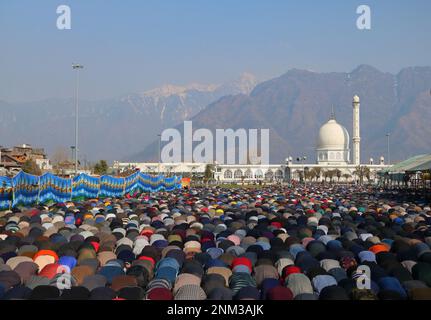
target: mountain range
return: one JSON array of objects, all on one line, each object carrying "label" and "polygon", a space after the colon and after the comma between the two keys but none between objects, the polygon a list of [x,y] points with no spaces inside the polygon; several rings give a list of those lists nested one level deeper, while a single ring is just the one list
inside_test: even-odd
[{"label": "mountain range", "polygon": [[[79,101],[79,139],[80,159],[95,161],[99,159],[105,159],[111,161],[124,158],[145,148],[163,129],[172,127],[194,116],[211,103],[226,95],[247,94],[255,87],[257,81],[254,75],[245,72],[238,79],[219,85],[212,85],[194,84],[183,86],[167,85],[140,93],[132,93],[116,98],[97,101]],[[59,150],[67,152],[74,143],[75,117],[75,103],[72,99],[49,99],[42,101],[19,103],[9,103],[0,100],[0,145],[9,146],[25,143],[36,146],[44,147],[51,155]]]},{"label": "mountain range", "polygon": [[[352,97],[357,93],[361,99],[361,154],[363,163],[372,157],[376,160],[381,156],[386,156],[386,134],[390,132],[391,161],[400,160],[416,154],[429,153],[431,148],[431,128],[429,124],[431,119],[431,67],[406,67],[396,74],[383,72],[369,65],[361,65],[350,72],[333,72],[323,73],[294,69],[276,78],[257,84],[256,78],[250,74],[244,74],[237,80],[221,85],[192,84],[185,86],[168,85],[140,93],[132,93],[116,98],[94,101],[80,101],[80,147],[81,157],[91,160],[153,161],[157,159],[157,136],[163,129],[174,127],[181,129],[183,120],[193,120],[193,129],[204,128],[212,129],[270,128],[270,163],[280,163],[288,156],[295,157],[305,155],[313,162],[317,136],[320,126],[327,121],[333,107],[337,120],[352,134]],[[30,103],[10,103],[0,100],[0,145],[6,146],[25,143],[46,148],[51,155],[58,148],[68,148],[74,144],[74,99],[49,99]]]},{"label": "mountain range", "polygon": [[[387,133],[390,133],[390,156],[391,162],[404,159],[415,154],[429,153],[431,148],[431,128],[429,124],[431,119],[431,67],[410,67],[402,69],[398,74],[383,72],[369,65],[361,65],[350,72],[338,72],[322,73],[293,69],[279,77],[258,84],[249,95],[243,94],[224,97],[211,104],[191,118],[194,129],[203,128],[214,130],[218,128],[266,128],[270,129],[270,163],[282,163],[286,157],[308,156],[309,161],[315,162],[315,150],[319,128],[329,119],[332,107],[335,112],[337,121],[347,128],[352,137],[352,98],[357,93],[361,99],[361,161],[366,164],[371,157],[377,162],[381,155],[387,157]],[[157,146],[154,142],[141,152],[132,156],[128,160],[141,161],[150,158]],[[181,131],[182,125],[177,128]]]}]

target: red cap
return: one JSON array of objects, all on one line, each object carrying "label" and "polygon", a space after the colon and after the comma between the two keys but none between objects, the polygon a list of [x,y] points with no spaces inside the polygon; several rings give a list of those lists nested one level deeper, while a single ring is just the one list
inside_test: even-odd
[{"label": "red cap", "polygon": [[154,288],[149,291],[147,295],[147,299],[152,300],[173,300],[173,296],[170,290],[165,288]]},{"label": "red cap", "polygon": [[94,248],[96,252],[98,252],[100,245],[98,242],[94,241],[93,241],[91,242],[90,242],[93,247]]},{"label": "red cap", "polygon": [[151,262],[153,266],[155,265],[155,261],[152,257],[146,256],[142,256],[137,259],[139,260],[146,260]]},{"label": "red cap", "polygon": [[279,229],[282,228],[282,224],[279,222],[271,222],[271,225]]},{"label": "red cap", "polygon": [[283,273],[283,278],[287,278],[290,274],[301,273],[301,269],[299,267],[291,265],[292,266],[286,266],[283,270],[282,275]]},{"label": "red cap", "polygon": [[63,273],[61,268],[62,266],[56,263],[50,263],[52,264],[47,264],[39,273],[38,275],[41,276],[51,279],[52,279],[59,273]]},{"label": "red cap", "polygon": [[231,266],[232,269],[238,265],[244,265],[248,267],[251,273],[252,271],[252,265],[251,260],[245,257],[238,257],[233,259]]},{"label": "red cap", "polygon": [[53,257],[54,257],[55,261],[57,261],[59,260],[58,256],[56,252],[51,250],[40,250],[33,256],[33,260],[36,260],[37,257],[45,255],[49,255]]}]

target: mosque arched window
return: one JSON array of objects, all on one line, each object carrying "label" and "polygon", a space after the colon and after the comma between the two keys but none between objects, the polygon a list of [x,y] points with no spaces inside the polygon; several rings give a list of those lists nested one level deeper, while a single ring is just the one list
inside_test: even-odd
[{"label": "mosque arched window", "polygon": [[230,170],[226,170],[224,173],[224,178],[227,179],[232,179],[232,171]]},{"label": "mosque arched window", "polygon": [[275,173],[275,179],[279,180],[282,179],[283,179],[283,174],[282,170],[277,170]]},{"label": "mosque arched window", "polygon": [[251,170],[249,169],[247,170],[246,170],[245,174],[245,178],[247,179],[251,179],[253,178],[253,174]]},{"label": "mosque arched window", "polygon": [[256,170],[255,175],[255,179],[262,179],[263,177],[263,171],[261,169],[257,169],[259,170]]},{"label": "mosque arched window", "polygon": [[234,178],[237,179],[241,179],[243,175],[243,174],[242,170],[238,169],[234,172]]},{"label": "mosque arched window", "polygon": [[274,176],[273,172],[271,171],[273,170],[268,170],[265,174],[265,180],[272,180]]}]

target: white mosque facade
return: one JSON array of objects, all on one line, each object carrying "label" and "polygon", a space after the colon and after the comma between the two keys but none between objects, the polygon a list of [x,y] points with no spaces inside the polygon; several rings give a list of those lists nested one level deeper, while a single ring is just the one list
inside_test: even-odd
[{"label": "white mosque facade", "polygon": [[[319,181],[328,180],[339,181],[358,181],[360,173],[365,171],[360,168],[367,168],[368,172],[367,174],[362,173],[363,179],[374,181],[378,181],[377,172],[387,167],[382,155],[376,164],[372,158],[367,164],[360,164],[360,99],[356,94],[353,99],[353,119],[352,158],[350,147],[350,136],[348,130],[336,121],[334,112],[328,121],[322,125],[318,133],[316,147],[316,163],[306,163],[307,159],[301,158],[294,158],[289,156],[284,164],[272,165],[217,165],[215,176],[216,180],[227,182],[247,182],[264,181],[283,182],[302,181],[304,177],[308,180]],[[310,171],[314,171],[314,175],[310,175]]]},{"label": "white mosque facade", "polygon": [[[330,119],[322,125],[318,133],[316,147],[316,163],[306,163],[307,159],[303,158],[294,158],[289,156],[283,164],[261,165],[215,164],[214,177],[216,181],[230,183],[279,182],[287,182],[307,180],[318,181],[358,181],[361,168],[367,168],[368,172],[364,178],[370,182],[378,180],[377,172],[388,167],[382,155],[376,164],[372,158],[367,164],[360,164],[360,98],[356,95],[353,99],[353,111],[352,150],[350,150],[350,136],[348,130],[336,121],[333,111]],[[199,175],[205,173],[206,163],[200,163],[123,163],[115,162],[113,167],[118,169],[131,168],[138,168],[143,172],[151,173],[178,174],[190,173]]]}]

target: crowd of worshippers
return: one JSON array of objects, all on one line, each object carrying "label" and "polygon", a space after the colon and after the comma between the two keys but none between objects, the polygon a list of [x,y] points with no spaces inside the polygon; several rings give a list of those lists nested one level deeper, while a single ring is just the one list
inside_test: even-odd
[{"label": "crowd of worshippers", "polygon": [[310,186],[305,187],[270,186],[272,187],[227,189],[212,186],[171,192],[145,193],[136,198],[124,199],[96,199],[45,206],[41,204],[30,207],[22,207],[0,212],[0,299],[149,300],[412,300],[431,299],[431,211],[429,203],[418,201],[400,201],[384,198],[379,190],[364,190],[357,187]]}]

